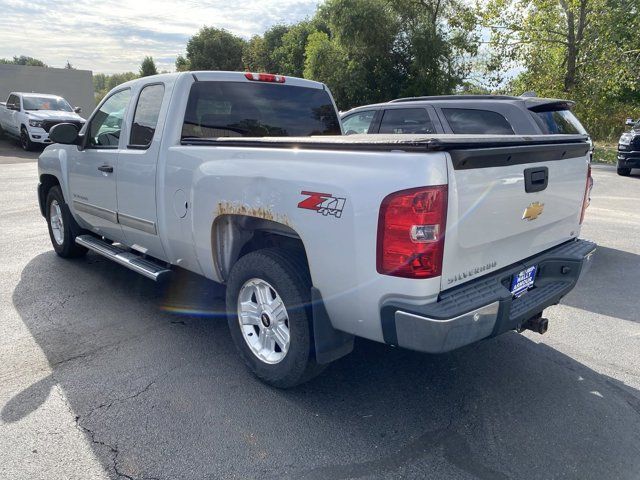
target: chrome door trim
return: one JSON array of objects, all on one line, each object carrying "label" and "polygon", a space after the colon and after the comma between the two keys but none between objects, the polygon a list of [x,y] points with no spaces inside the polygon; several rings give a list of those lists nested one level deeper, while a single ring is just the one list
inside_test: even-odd
[{"label": "chrome door trim", "polygon": [[109,221],[113,223],[118,223],[118,217],[117,212],[101,207],[91,204],[79,201],[74,199],[73,202],[74,209],[79,212],[81,212],[101,218]]},{"label": "chrome door trim", "polygon": [[156,226],[154,222],[129,215],[118,212],[118,220],[121,225],[125,226],[151,234],[156,235],[157,233]]}]

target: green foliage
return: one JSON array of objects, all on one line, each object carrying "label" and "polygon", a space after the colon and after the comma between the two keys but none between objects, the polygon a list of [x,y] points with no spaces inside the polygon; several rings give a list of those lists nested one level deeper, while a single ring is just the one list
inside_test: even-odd
[{"label": "green foliage", "polygon": [[524,70],[505,87],[508,92],[517,94],[527,90],[535,90],[539,96],[569,98],[577,102],[575,111],[589,132],[596,138],[609,138],[617,136],[624,127],[624,118],[640,111],[640,3],[630,0],[490,0],[484,13],[484,24],[491,29],[492,60],[489,64],[489,71],[500,81],[501,74],[516,66]]},{"label": "green foliage", "polygon": [[189,62],[184,56],[180,55],[179,54],[176,60],[176,71],[179,72],[189,71],[190,70],[190,66]]},{"label": "green foliage", "polygon": [[14,56],[13,59],[0,59],[0,64],[7,64],[20,65],[31,66],[48,67],[45,63],[40,60],[36,59],[32,57],[22,55],[20,56]]},{"label": "green foliage", "polygon": [[215,70],[238,71],[243,70],[242,54],[246,41],[224,29],[220,29],[211,27],[203,27],[200,31],[189,40],[186,49],[186,63],[179,57],[180,65],[177,61],[176,67],[184,68],[188,66],[188,70]]},{"label": "green foliage", "polygon": [[140,77],[144,77],[158,74],[158,72],[154,61],[151,56],[146,56],[142,62],[140,67],[139,74]]},{"label": "green foliage", "polygon": [[218,70],[244,70],[273,73],[309,78],[324,82],[329,86],[339,107],[344,109],[363,104],[384,101],[401,96],[452,93],[463,83],[471,70],[471,58],[477,50],[479,40],[476,27],[476,17],[464,0],[329,0],[319,8],[314,17],[292,25],[275,25],[262,34],[245,41],[221,29],[205,27],[188,41],[186,58],[180,55],[175,63],[178,71],[205,69]]},{"label": "green foliage", "polygon": [[[327,82],[341,108],[349,108],[361,104],[385,101],[402,96],[409,96],[452,93],[461,85],[471,70],[470,58],[477,50],[479,38],[476,32],[476,17],[464,2],[456,0],[328,0],[320,9],[316,17],[328,26],[327,38],[314,37],[315,45],[309,39],[306,51],[305,76]],[[339,67],[343,72],[332,72]]]},{"label": "green foliage", "polygon": [[94,94],[96,103],[99,103],[110,90],[123,83],[138,78],[137,74],[133,72],[128,72],[124,73],[119,73],[111,75],[103,74],[93,74],[94,90]]}]

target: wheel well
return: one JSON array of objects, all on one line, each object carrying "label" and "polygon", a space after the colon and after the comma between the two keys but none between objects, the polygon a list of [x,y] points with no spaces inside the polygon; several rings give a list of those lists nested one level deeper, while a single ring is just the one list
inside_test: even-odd
[{"label": "wheel well", "polygon": [[270,220],[249,216],[229,214],[218,217],[212,226],[212,252],[215,268],[221,280],[225,283],[232,267],[238,259],[249,253],[263,248],[278,247],[302,253],[306,263],[307,259],[306,251],[303,243],[297,232],[287,225]]},{"label": "wheel well", "polygon": [[20,130],[24,129],[27,130],[28,130],[25,124],[21,124]]},{"label": "wheel well", "polygon": [[45,216],[46,200],[49,191],[52,187],[60,184],[57,178],[53,175],[48,174],[44,174],[40,176],[40,185],[38,191],[40,197],[39,200],[42,215]]}]

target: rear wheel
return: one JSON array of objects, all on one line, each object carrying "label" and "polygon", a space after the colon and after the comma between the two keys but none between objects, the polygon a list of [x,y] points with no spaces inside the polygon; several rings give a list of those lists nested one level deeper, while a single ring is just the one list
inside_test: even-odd
[{"label": "rear wheel", "polygon": [[48,191],[46,203],[46,216],[50,238],[54,249],[59,256],[66,258],[77,257],[86,254],[87,249],[76,244],[74,230],[76,230],[76,226],[61,191],[59,186],[54,186]]},{"label": "rear wheel", "polygon": [[316,364],[313,351],[312,325],[310,311],[310,281],[306,263],[293,253],[284,249],[274,248],[260,250],[244,255],[232,268],[227,286],[226,301],[229,327],[234,342],[247,367],[261,380],[275,387],[288,388],[298,385],[312,378],[323,370],[323,366]]},{"label": "rear wheel", "polygon": [[20,142],[22,147],[25,151],[30,151],[34,150],[35,146],[35,144],[31,141],[27,130],[23,127],[21,130],[20,138]]},{"label": "rear wheel", "polygon": [[629,176],[631,172],[631,168],[626,168],[618,166],[617,169],[617,174],[621,176]]}]

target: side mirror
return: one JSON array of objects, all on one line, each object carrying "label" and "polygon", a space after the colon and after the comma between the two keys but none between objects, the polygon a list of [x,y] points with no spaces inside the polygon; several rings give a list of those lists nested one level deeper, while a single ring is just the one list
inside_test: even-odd
[{"label": "side mirror", "polygon": [[80,107],[74,107],[73,111],[77,114],[80,114],[82,112],[82,108]]},{"label": "side mirror", "polygon": [[631,118],[627,118],[625,124],[627,126],[634,126],[636,122]]},{"label": "side mirror", "polygon": [[78,143],[79,138],[78,131],[77,127],[73,124],[69,123],[62,123],[52,127],[49,133],[49,138],[52,142],[56,143],[73,145]]}]

